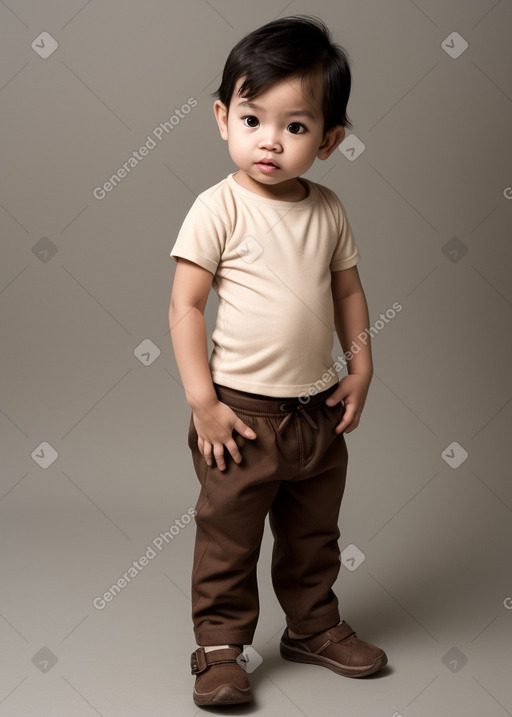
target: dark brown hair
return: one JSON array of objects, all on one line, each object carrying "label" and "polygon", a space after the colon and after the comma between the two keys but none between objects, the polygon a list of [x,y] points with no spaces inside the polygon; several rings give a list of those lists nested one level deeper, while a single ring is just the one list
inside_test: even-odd
[{"label": "dark brown hair", "polygon": [[306,89],[309,77],[315,68],[321,68],[323,77],[322,107],[324,119],[324,133],[336,124],[349,128],[353,127],[346,110],[351,88],[351,77],[348,52],[332,41],[330,31],[320,19],[311,16],[297,15],[276,20],[268,23],[243,37],[231,51],[226,61],[220,86],[212,95],[222,101],[228,109],[237,81],[242,77],[246,77],[239,91],[239,96],[251,100],[274,84],[290,76],[300,76]]}]

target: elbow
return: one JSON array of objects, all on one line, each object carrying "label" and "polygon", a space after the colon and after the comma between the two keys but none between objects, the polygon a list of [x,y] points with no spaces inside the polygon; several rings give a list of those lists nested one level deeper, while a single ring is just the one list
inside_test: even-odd
[{"label": "elbow", "polygon": [[172,331],[173,328],[184,314],[184,306],[173,297],[171,297],[169,308],[168,315],[170,330]]},{"label": "elbow", "polygon": [[172,325],[173,325],[176,312],[176,307],[174,299],[171,297],[168,313],[168,317],[170,326],[172,329]]},{"label": "elbow", "polygon": [[193,304],[186,304],[171,300],[168,314],[170,331],[172,332],[173,328],[182,322],[185,317],[190,317],[186,320],[196,321],[196,315],[203,319],[203,314],[200,308]]}]

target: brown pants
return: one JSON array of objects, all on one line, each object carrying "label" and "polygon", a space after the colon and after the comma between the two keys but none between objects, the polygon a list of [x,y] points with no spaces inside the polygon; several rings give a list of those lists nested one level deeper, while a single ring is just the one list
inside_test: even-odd
[{"label": "brown pants", "polygon": [[188,442],[201,488],[196,507],[196,537],[192,577],[192,617],[197,645],[251,644],[259,615],[259,602],[256,570],[267,513],[274,540],[271,574],[275,593],[286,616],[286,624],[297,633],[316,633],[330,628],[340,621],[337,598],[331,589],[340,570],[338,518],[345,485],[347,462],[347,452],[344,435],[335,433],[334,428],[341,420],[344,409],[341,403],[331,408],[324,402],[336,386],[314,396],[305,404],[298,399],[265,397],[214,384],[218,399],[228,405],[258,436],[254,440],[246,439],[235,431],[234,438],[242,453],[242,463],[236,464],[225,448],[227,468],[223,471],[207,465],[197,446],[197,433],[191,415],[188,436]]}]

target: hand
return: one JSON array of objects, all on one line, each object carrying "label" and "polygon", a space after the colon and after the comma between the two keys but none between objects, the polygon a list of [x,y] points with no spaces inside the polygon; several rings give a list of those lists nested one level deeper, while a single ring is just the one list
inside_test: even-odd
[{"label": "hand", "polygon": [[213,458],[215,459],[220,470],[224,470],[226,466],[224,455],[224,447],[226,447],[235,462],[240,463],[242,459],[241,454],[232,434],[234,430],[251,440],[256,438],[256,433],[245,424],[227,404],[217,401],[207,406],[193,409],[193,420],[198,436],[198,448],[209,466],[213,465]]},{"label": "hand", "polygon": [[345,411],[342,420],[335,428],[335,433],[349,433],[355,429],[359,424],[360,419],[366,399],[371,379],[361,375],[355,374],[350,374],[342,379],[337,389],[326,400],[326,405],[333,406],[341,401],[345,407]]}]

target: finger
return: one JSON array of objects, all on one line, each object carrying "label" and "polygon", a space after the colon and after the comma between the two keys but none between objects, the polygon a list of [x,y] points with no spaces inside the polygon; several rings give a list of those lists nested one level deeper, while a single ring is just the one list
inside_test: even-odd
[{"label": "finger", "polygon": [[237,431],[240,434],[247,438],[252,439],[256,439],[256,433],[240,419],[237,419],[233,425],[233,429]]},{"label": "finger", "polygon": [[203,440],[203,447],[202,454],[206,461],[207,465],[211,466],[212,464],[212,446],[213,445],[208,442]]},{"label": "finger", "polygon": [[359,423],[359,419],[357,418],[355,418],[351,423],[349,427],[345,430],[345,433],[349,433],[353,431],[358,427]]},{"label": "finger", "polygon": [[349,432],[347,430],[351,425],[354,419],[355,410],[349,406],[350,407],[346,407],[342,420],[336,427],[335,430],[336,433]]},{"label": "finger", "polygon": [[214,444],[213,451],[218,468],[222,471],[226,468],[226,465],[224,455],[224,444]]},{"label": "finger", "polygon": [[326,399],[325,403],[329,406],[333,406],[340,402],[344,402],[345,396],[340,390],[336,390]]},{"label": "finger", "polygon": [[236,463],[240,463],[242,460],[242,456],[236,443],[233,439],[226,442],[226,446],[231,456]]}]

